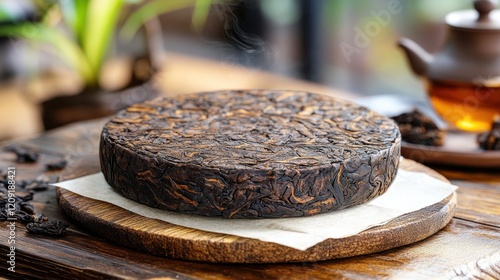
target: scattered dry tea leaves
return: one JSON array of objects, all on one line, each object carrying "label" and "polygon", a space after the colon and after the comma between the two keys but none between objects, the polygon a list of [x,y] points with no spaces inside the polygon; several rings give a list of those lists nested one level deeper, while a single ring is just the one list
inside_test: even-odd
[{"label": "scattered dry tea leaves", "polygon": [[481,133],[478,135],[477,140],[479,147],[484,150],[500,150],[500,115],[497,115],[494,120],[492,124],[492,127],[490,131]]},{"label": "scattered dry tea leaves", "polygon": [[14,218],[18,221],[26,225],[28,231],[36,234],[57,235],[61,235],[65,233],[66,229],[69,225],[67,223],[60,221],[50,221],[45,215],[38,213],[35,207],[29,202],[33,200],[34,192],[48,189],[49,180],[44,174],[29,182],[24,182],[23,186],[25,195],[9,192],[8,188],[9,184],[8,176],[0,171],[0,221],[5,221],[8,219]]},{"label": "scattered dry tea leaves", "polygon": [[393,120],[397,122],[402,135],[402,139],[408,143],[424,145],[431,146],[441,146],[444,144],[445,136],[445,132],[439,129],[435,123],[428,117],[418,110],[414,109],[413,111],[404,113],[397,116],[392,117]]}]

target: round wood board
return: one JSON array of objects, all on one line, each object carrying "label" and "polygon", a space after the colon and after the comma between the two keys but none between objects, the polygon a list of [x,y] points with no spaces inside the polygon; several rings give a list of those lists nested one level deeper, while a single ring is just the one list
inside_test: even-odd
[{"label": "round wood board", "polygon": [[[378,226],[349,237],[337,239],[328,239],[304,251],[273,243],[265,242],[259,240],[197,230],[175,225],[158,220],[143,217],[108,203],[87,198],[57,187],[57,194],[59,205],[66,214],[93,233],[121,245],[156,255],[188,260],[229,263],[265,263],[288,262],[305,262],[325,260],[361,255],[377,252],[413,243],[431,236],[449,223],[453,216],[456,205],[456,193],[438,203],[420,210],[399,217],[382,226]],[[61,176],[61,180],[67,180],[98,172],[99,168],[97,157],[88,157],[68,167]],[[434,171],[415,162],[403,159],[399,168],[422,172],[446,181],[446,179]]]}]

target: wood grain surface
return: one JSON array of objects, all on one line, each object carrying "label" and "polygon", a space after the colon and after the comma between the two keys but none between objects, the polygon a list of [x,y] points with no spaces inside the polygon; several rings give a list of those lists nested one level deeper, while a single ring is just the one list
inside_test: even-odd
[{"label": "wood grain surface", "polygon": [[[87,198],[63,189],[58,188],[57,192],[59,204],[66,214],[91,231],[115,243],[156,255],[189,260],[229,263],[264,263],[316,261],[355,256],[377,252],[413,243],[426,238],[445,226],[452,219],[455,209],[457,196],[453,195],[436,204],[400,217],[382,226],[372,228],[350,237],[335,239],[329,239],[314,246],[305,251],[301,251],[277,244],[258,240],[202,231],[178,226],[154,219],[144,217],[108,203]],[[62,181],[94,173],[99,170],[99,164],[93,156],[84,159],[76,165],[68,167],[61,177]],[[408,160],[402,160],[402,166],[407,170],[414,170],[440,177],[437,173],[423,166]]]}]

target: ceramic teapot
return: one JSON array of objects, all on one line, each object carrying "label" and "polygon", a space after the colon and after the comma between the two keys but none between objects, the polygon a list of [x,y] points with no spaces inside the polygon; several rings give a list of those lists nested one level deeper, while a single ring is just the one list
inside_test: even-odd
[{"label": "ceramic teapot", "polygon": [[490,128],[495,116],[500,114],[500,10],[495,10],[496,1],[486,0],[475,0],[474,5],[475,10],[456,11],[447,15],[445,19],[448,29],[448,37],[443,47],[434,55],[429,54],[417,44],[409,39],[403,37],[399,41],[399,46],[404,50],[412,70],[416,74],[424,78],[431,103],[438,114],[445,120],[459,129],[469,131],[484,131]]}]

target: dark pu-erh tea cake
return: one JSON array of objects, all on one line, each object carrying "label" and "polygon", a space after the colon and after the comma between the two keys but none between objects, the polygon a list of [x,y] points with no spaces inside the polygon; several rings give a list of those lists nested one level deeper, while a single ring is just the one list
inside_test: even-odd
[{"label": "dark pu-erh tea cake", "polygon": [[401,137],[397,125],[391,120],[368,109],[352,103],[327,96],[304,92],[263,90],[219,91],[170,98],[159,98],[132,106],[120,112],[104,126],[101,137],[100,150],[101,169],[108,183],[121,194],[140,203],[177,212],[231,218],[271,218],[308,216],[346,208],[363,203],[385,192],[395,177],[399,162]]}]

